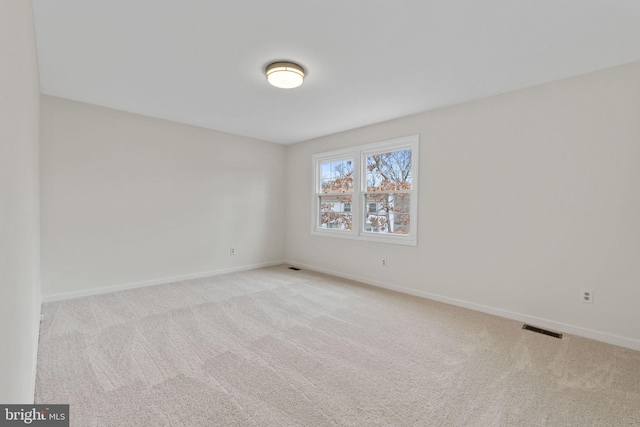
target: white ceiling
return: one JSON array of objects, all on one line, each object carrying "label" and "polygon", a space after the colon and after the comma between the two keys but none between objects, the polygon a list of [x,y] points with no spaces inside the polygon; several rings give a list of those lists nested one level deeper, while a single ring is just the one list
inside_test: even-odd
[{"label": "white ceiling", "polygon": [[[33,0],[35,15],[42,93],[275,142],[288,144],[391,119],[630,62],[640,60],[640,2],[636,0],[292,0]],[[303,86],[289,91],[268,86],[263,72],[267,64],[277,60],[294,60],[308,71]]]}]

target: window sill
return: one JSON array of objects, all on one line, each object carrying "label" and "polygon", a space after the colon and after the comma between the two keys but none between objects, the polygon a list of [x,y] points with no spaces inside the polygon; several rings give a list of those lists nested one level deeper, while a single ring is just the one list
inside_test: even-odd
[{"label": "window sill", "polygon": [[372,242],[412,246],[417,246],[417,239],[413,236],[386,234],[380,234],[363,232],[359,234],[337,230],[323,229],[317,229],[312,230],[312,235],[324,237],[339,238]]}]

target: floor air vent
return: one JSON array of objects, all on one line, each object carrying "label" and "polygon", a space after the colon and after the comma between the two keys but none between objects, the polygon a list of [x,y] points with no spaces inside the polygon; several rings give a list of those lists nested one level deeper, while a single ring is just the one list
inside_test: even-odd
[{"label": "floor air vent", "polygon": [[542,334],[546,335],[560,339],[562,339],[562,334],[550,331],[525,324],[524,326],[523,324],[523,329]]},{"label": "floor air vent", "polygon": [[293,267],[289,267],[289,269],[293,270],[298,271],[301,269],[299,268]]}]

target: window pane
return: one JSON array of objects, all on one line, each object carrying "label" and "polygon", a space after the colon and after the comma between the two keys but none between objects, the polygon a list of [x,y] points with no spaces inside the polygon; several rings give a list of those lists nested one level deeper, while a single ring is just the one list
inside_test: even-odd
[{"label": "window pane", "polygon": [[397,151],[378,153],[367,155],[367,161],[366,184],[367,191],[383,191],[404,190],[411,189],[411,149],[407,149]]},{"label": "window pane", "polygon": [[410,230],[410,193],[397,193],[393,194],[385,193],[379,194],[371,194],[365,195],[365,205],[364,222],[365,220],[364,230],[369,232],[380,233],[409,234]]},{"label": "window pane", "polygon": [[324,162],[320,163],[321,183],[321,191],[324,193],[336,193],[353,192],[353,160],[342,160],[338,161]]},{"label": "window pane", "polygon": [[397,193],[392,195],[391,203],[392,207],[391,208],[394,213],[403,213],[410,214],[410,193]]},{"label": "window pane", "polygon": [[352,196],[320,196],[319,228],[322,228],[344,230],[351,230],[352,219],[351,208]]},{"label": "window pane", "polygon": [[323,181],[331,178],[331,165],[330,161],[325,163],[321,163],[321,177]]}]

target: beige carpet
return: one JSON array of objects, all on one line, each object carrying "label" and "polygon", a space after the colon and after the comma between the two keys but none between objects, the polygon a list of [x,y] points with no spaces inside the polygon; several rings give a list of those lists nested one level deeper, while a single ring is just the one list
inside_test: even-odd
[{"label": "beige carpet", "polygon": [[70,403],[72,426],[572,426],[640,426],[640,353],[568,335],[561,340],[523,330],[520,323],[307,271],[293,271],[282,266],[53,303],[44,304],[38,361],[36,403]]}]

